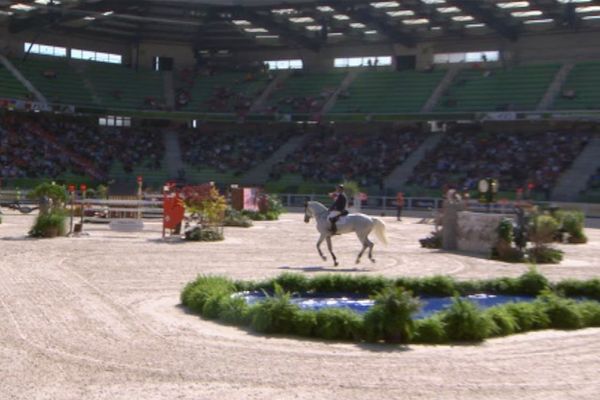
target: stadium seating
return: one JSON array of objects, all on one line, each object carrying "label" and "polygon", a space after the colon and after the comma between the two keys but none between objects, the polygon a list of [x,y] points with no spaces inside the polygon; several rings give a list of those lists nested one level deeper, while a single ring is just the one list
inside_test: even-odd
[{"label": "stadium seating", "polygon": [[436,71],[427,73],[411,71],[363,71],[356,78],[347,91],[339,96],[335,105],[330,112],[335,113],[351,113],[356,112],[379,113],[416,113],[420,111],[431,95],[444,75],[444,71]]},{"label": "stadium seating", "polygon": [[8,70],[0,63],[0,98],[21,99],[27,99],[28,94],[28,90],[14,77],[12,73]]},{"label": "stadium seating", "polygon": [[499,180],[501,190],[512,191],[518,188],[525,188],[529,182],[533,184],[536,191],[548,197],[559,176],[570,167],[589,139],[589,135],[585,133],[570,132],[520,133],[491,133],[483,132],[478,128],[474,128],[469,131],[454,131],[446,134],[435,149],[428,153],[417,166],[408,182],[411,185],[431,189],[440,189],[446,185],[452,185],[460,189],[475,189],[478,181],[486,177],[492,177]]},{"label": "stadium seating", "polygon": [[271,95],[267,102],[267,107],[274,109],[281,113],[303,113],[318,112],[329,98],[337,89],[347,74],[344,72],[310,73],[294,72],[286,79],[281,83],[281,87],[277,88]]},{"label": "stadium seating", "polygon": [[189,102],[185,105],[180,105],[178,108],[189,111],[220,112],[231,112],[245,110],[249,109],[254,99],[265,89],[268,84],[267,76],[260,73],[230,72],[223,72],[210,75],[198,75],[193,78],[191,89],[186,82],[178,82],[176,92],[182,90],[187,90],[189,94]]},{"label": "stadium seating", "polygon": [[391,129],[369,133],[360,134],[349,131],[338,132],[325,128],[315,135],[302,146],[287,156],[284,161],[274,165],[270,174],[273,181],[285,180],[282,184],[289,186],[298,184],[298,179],[293,175],[299,175],[307,182],[329,184],[346,180],[353,180],[359,183],[364,188],[371,187],[380,188],[384,178],[390,174],[394,167],[400,164],[421,144],[425,137],[410,129]]},{"label": "stadium seating", "polygon": [[161,108],[164,104],[164,90],[162,73],[143,69],[135,70],[119,65],[114,65],[102,63],[80,63],[79,67],[92,85],[94,93],[103,106],[119,109]]},{"label": "stadium seating", "polygon": [[[575,66],[567,78],[563,86],[563,93],[554,101],[553,109],[579,109],[583,110],[590,109],[600,109],[600,62],[589,62],[585,63],[580,63]],[[568,98],[571,96],[565,96],[567,91],[572,91],[573,98]]]},{"label": "stadium seating", "polygon": [[90,91],[86,86],[83,76],[79,73],[67,61],[54,59],[50,60],[40,58],[30,58],[24,61],[11,61],[23,74],[46,98],[50,103],[59,104],[79,105],[83,106],[90,105],[96,105]]},{"label": "stadium seating", "polygon": [[[183,161],[188,165],[194,167],[194,174],[204,176],[203,172],[213,172],[225,178],[231,175],[241,175],[268,158],[280,147],[292,137],[294,131],[273,132],[258,130],[251,132],[247,129],[209,132],[188,131],[180,133],[180,138],[183,151]],[[217,180],[213,178],[208,180]]]},{"label": "stadium seating", "polygon": [[436,110],[445,112],[472,111],[480,111],[535,110],[560,67],[558,64],[524,66],[505,69],[485,69],[478,67],[461,71],[457,76],[445,95],[439,100]]},{"label": "stadium seating", "polygon": [[579,200],[583,201],[596,203],[600,202],[600,168],[598,168],[592,176],[588,180],[586,189],[581,193]]}]

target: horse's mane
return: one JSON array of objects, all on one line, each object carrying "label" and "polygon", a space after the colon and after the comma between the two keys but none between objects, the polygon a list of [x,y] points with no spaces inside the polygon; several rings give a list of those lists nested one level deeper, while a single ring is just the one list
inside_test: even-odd
[{"label": "horse's mane", "polygon": [[321,208],[322,211],[327,210],[327,207],[325,206],[321,203],[317,201],[309,201],[308,204],[309,206],[312,205],[316,206],[317,208]]}]

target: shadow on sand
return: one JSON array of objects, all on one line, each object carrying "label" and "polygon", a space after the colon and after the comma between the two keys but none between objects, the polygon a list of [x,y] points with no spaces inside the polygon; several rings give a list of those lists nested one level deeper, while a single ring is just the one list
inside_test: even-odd
[{"label": "shadow on sand", "polygon": [[371,271],[367,268],[356,268],[358,267],[351,268],[335,267],[313,266],[299,266],[295,267],[291,266],[282,266],[277,269],[288,270],[293,270],[307,272],[317,272],[321,271],[338,272],[366,272]]}]

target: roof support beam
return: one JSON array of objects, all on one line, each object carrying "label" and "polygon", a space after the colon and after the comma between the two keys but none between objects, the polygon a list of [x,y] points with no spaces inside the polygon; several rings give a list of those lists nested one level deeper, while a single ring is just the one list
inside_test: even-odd
[{"label": "roof support beam", "polygon": [[556,24],[564,27],[575,28],[580,21],[576,14],[574,9],[576,5],[572,3],[568,4],[560,4],[555,0],[530,0],[532,6],[542,11],[547,19],[549,17],[555,20]]},{"label": "roof support beam", "polygon": [[270,33],[277,34],[284,40],[288,40],[312,51],[317,52],[321,49],[323,42],[319,40],[308,37],[296,30],[292,28],[292,23],[288,21],[287,23],[279,22],[272,18],[269,13],[257,12],[250,8],[245,8],[235,13],[236,17],[247,19],[255,25],[267,29]]},{"label": "roof support beam", "polygon": [[395,42],[402,44],[407,47],[416,47],[417,39],[415,35],[403,29],[396,27],[393,22],[386,16],[382,18],[371,14],[369,4],[360,4],[354,5],[346,3],[345,5],[340,5],[333,3],[330,5],[340,12],[348,15],[354,20],[363,24],[372,26],[378,30],[383,35]]},{"label": "roof support beam", "polygon": [[485,5],[479,0],[448,0],[448,3],[461,9],[489,27],[503,37],[513,42],[518,40],[519,36],[519,29],[516,27],[511,27],[506,23],[506,19],[497,16],[494,9],[495,5],[493,4]]}]

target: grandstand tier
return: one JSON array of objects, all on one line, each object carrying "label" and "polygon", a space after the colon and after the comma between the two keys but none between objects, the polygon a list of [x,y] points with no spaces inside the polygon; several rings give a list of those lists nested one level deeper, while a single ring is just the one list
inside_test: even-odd
[{"label": "grandstand tier", "polygon": [[560,67],[558,64],[548,64],[521,66],[504,69],[500,68],[486,68],[477,64],[470,68],[461,70],[447,91],[440,100],[435,110],[447,112],[466,111],[520,111],[535,110]]},{"label": "grandstand tier", "polygon": [[576,64],[564,83],[562,91],[556,99],[552,108],[560,110],[576,109],[585,110],[596,110],[600,109],[600,62],[584,62]]},{"label": "grandstand tier", "polygon": [[361,71],[346,92],[339,94],[336,104],[330,112],[335,113],[354,113],[358,112],[375,113],[419,113],[444,75],[443,71],[426,72],[408,71],[368,71]]}]

